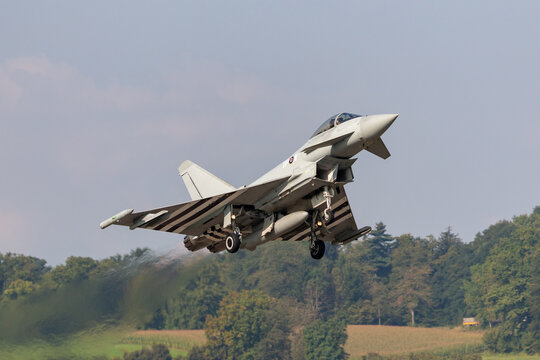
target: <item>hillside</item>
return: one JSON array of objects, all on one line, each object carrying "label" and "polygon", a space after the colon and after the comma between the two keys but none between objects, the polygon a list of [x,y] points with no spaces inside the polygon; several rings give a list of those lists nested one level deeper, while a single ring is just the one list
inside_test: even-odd
[{"label": "hillside", "polygon": [[[208,341],[204,346],[196,348],[198,358],[232,359],[233,354],[263,354],[269,359],[277,358],[312,359],[332,352],[337,360],[345,357],[344,348],[356,357],[371,351],[386,354],[425,350],[480,341],[480,332],[466,332],[442,328],[459,326],[463,317],[475,316],[487,333],[483,338],[486,348],[495,352],[539,352],[540,314],[540,206],[532,214],[517,216],[511,221],[501,221],[480,232],[472,243],[465,244],[449,227],[438,236],[416,237],[409,234],[394,236],[388,234],[383,223],[376,224],[372,233],[362,240],[340,247],[328,247],[324,260],[316,261],[310,258],[306,242],[272,242],[253,252],[172,258],[156,256],[146,249],[138,249],[127,255],[98,260],[86,257],[69,257],[64,264],[51,268],[44,260],[17,254],[0,254],[0,347],[7,349],[21,345],[30,351],[37,345],[41,349],[76,349],[79,337],[86,345],[87,332],[102,327],[109,329],[205,330]],[[107,339],[98,331],[92,341],[112,346],[111,354],[121,354],[120,349],[137,349],[136,335],[113,334]],[[194,342],[190,340],[181,346],[170,345],[185,353]]]}]

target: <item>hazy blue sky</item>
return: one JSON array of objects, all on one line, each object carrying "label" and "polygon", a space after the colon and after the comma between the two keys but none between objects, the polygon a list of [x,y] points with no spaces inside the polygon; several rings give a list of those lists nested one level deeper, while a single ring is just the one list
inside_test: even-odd
[{"label": "hazy blue sky", "polygon": [[354,167],[356,181],[347,188],[358,225],[371,225],[382,219],[391,234],[437,235],[449,225],[467,242],[493,222],[531,211],[540,201],[540,1],[475,1],[376,1],[364,2],[264,1],[118,2],[40,2],[2,1],[0,9],[0,250],[40,256],[57,265],[70,255],[104,257],[142,246],[165,250],[181,247],[183,236],[119,227],[99,230],[98,222],[127,207],[141,210],[190,200],[176,168],[185,158],[196,162],[236,186],[249,183],[295,151],[328,116],[343,111],[365,114],[400,113],[400,117],[383,137],[393,156],[385,161],[363,151]]}]

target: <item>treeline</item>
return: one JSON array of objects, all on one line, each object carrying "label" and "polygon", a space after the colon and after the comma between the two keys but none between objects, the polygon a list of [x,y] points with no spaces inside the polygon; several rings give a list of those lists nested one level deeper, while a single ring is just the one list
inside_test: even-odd
[{"label": "treeline", "polygon": [[[88,258],[70,257],[64,264],[51,269],[43,260],[20,255],[0,254],[0,284],[2,309],[44,294],[57,293],[96,279],[118,279],[117,274],[126,274],[113,290],[100,283],[109,292],[94,291],[91,296],[124,298],[130,290],[138,289],[137,295],[130,294],[133,303],[151,297],[155,300],[141,308],[122,309],[124,316],[132,310],[138,314],[134,317],[141,328],[172,329],[206,329],[209,344],[204,348],[195,348],[191,358],[208,358],[209,354],[218,354],[216,358],[231,358],[226,351],[233,346],[241,346],[240,353],[290,354],[284,357],[272,356],[268,358],[315,358],[325,350],[314,345],[321,339],[334,336],[338,345],[344,343],[343,333],[330,334],[333,328],[344,328],[344,324],[374,324],[424,326],[460,326],[463,317],[474,317],[488,330],[484,342],[488,349],[499,352],[519,351],[540,352],[540,207],[536,207],[532,213],[496,223],[477,235],[472,243],[466,244],[449,228],[438,236],[416,237],[409,234],[394,236],[388,234],[384,223],[378,223],[368,238],[340,247],[329,247],[322,261],[311,260],[306,243],[273,243],[262,246],[254,252],[241,251],[235,254],[210,255],[198,261],[163,262],[155,260],[150,262],[141,261],[150,254],[145,250],[138,250],[129,255],[113,257],[99,261]],[[159,274],[141,279],[141,268],[132,264],[145,263],[144,269],[168,269],[167,279],[178,277],[183,281],[165,282]],[[99,313],[108,318],[118,317],[119,303],[125,304],[126,300],[108,301],[110,309]],[[237,329],[235,334],[246,339],[223,343],[232,334],[225,332],[241,324],[247,327]],[[340,345],[330,351],[345,357]],[[261,322],[256,332],[247,325]],[[259,318],[241,318],[247,314],[258,314]],[[143,288],[148,285],[154,286],[150,292]]]},{"label": "treeline", "polygon": [[59,265],[53,268],[47,265],[45,260],[29,256],[10,253],[0,254],[0,301],[13,300],[34,293],[40,289],[53,290],[68,284],[75,284],[88,279],[102,277],[115,270],[132,264],[148,253],[148,249],[136,249],[128,255],[118,255],[102,260],[95,260],[89,257],[68,257],[64,265]]}]

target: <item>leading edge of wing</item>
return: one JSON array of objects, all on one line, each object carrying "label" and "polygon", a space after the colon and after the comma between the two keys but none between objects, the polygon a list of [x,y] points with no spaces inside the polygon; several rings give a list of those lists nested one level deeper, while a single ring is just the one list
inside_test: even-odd
[{"label": "leading edge of wing", "polygon": [[219,211],[228,205],[252,205],[258,200],[289,178],[288,176],[264,183],[248,187],[244,187],[231,192],[220,194],[210,197],[160,208],[134,213],[132,209],[127,209],[104,221],[99,225],[103,229],[111,225],[117,225],[128,226],[132,229],[139,228],[143,228],[153,230],[187,234],[190,235],[199,235],[200,226],[197,227],[199,231],[192,233],[189,228],[212,215],[218,216],[222,213]]}]

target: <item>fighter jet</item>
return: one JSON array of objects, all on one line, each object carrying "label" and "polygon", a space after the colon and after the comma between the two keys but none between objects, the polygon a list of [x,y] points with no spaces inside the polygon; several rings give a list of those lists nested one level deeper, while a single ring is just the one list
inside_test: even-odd
[{"label": "fighter jet", "polygon": [[391,155],[380,137],[394,122],[399,114],[367,115],[357,115],[349,113],[341,113],[331,117],[320,126],[305,144],[284,161],[248,186],[235,188],[189,160],[182,163],[178,170],[192,199],[190,202],[139,212],[127,209],[100,223],[102,229],[112,225],[128,226],[131,230],[140,228],[186,235],[183,241],[186,248],[193,252],[205,248],[214,253],[225,250],[234,254],[240,249],[254,250],[259,246],[270,241],[309,241],[310,254],[315,259],[321,259],[325,251],[325,242],[332,244],[346,244],[371,232],[369,225],[358,228],[354,219],[344,187],[354,179],[352,166],[357,159],[352,157],[364,149],[386,160]]}]

